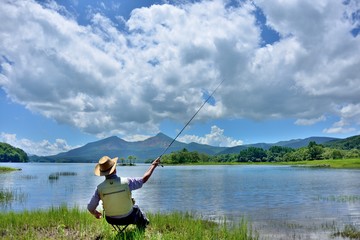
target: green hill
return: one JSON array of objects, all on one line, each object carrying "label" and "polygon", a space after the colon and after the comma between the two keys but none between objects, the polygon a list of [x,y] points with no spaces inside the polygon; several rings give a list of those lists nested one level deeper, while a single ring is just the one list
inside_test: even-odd
[{"label": "green hill", "polygon": [[345,150],[357,149],[360,150],[360,135],[356,135],[358,136],[353,136],[348,138],[335,140],[330,141],[324,144],[325,146],[338,149]]},{"label": "green hill", "polygon": [[28,156],[22,149],[13,147],[9,144],[0,142],[0,162],[28,162],[29,159]]}]

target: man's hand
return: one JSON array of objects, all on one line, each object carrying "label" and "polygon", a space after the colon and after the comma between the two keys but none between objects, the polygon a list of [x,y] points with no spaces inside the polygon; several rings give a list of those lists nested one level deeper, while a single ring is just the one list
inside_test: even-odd
[{"label": "man's hand", "polygon": [[160,157],[159,157],[153,161],[152,164],[153,165],[158,166],[160,163]]},{"label": "man's hand", "polygon": [[92,213],[97,219],[101,219],[102,218],[102,214],[96,210]]}]

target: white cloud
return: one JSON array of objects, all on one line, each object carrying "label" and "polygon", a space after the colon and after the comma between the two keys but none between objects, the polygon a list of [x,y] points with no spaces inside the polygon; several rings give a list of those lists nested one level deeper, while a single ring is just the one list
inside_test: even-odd
[{"label": "white cloud", "polygon": [[124,139],[126,141],[130,142],[134,142],[141,141],[145,140],[151,137],[154,137],[149,135],[143,135],[137,134],[135,135],[128,136],[121,138]]},{"label": "white cloud", "polygon": [[351,128],[337,127],[333,127],[329,128],[325,128],[323,131],[324,133],[331,134],[337,134],[350,133],[356,131],[356,129],[355,128]]},{"label": "white cloud", "polygon": [[203,137],[198,136],[194,135],[186,135],[179,137],[179,141],[187,143],[196,142],[196,143],[205,144],[213,146],[227,147],[231,147],[241,145],[243,144],[243,141],[234,139],[232,137],[228,137],[224,135],[224,129],[222,129],[214,125],[214,126],[211,127],[211,132]]},{"label": "white cloud", "polygon": [[65,152],[80,146],[69,146],[65,140],[61,139],[57,139],[52,143],[47,140],[43,140],[38,142],[35,142],[25,138],[18,139],[16,135],[17,134],[4,133],[3,131],[0,135],[0,142],[4,142],[9,144],[15,147],[22,149],[27,153],[32,155],[45,156],[54,155],[59,153],[60,152]]},{"label": "white cloud", "polygon": [[360,101],[360,81],[358,70],[360,63],[360,37],[354,37],[350,32],[359,21],[348,17],[360,7],[352,1],[347,5],[339,1],[312,1],[308,0],[280,1],[255,1],[256,5],[261,8],[270,27],[280,33],[281,39],[273,45],[261,46],[261,30],[253,13],[254,7],[249,1],[229,8],[226,1],[217,0],[183,4],[178,6],[167,4],[135,9],[128,20],[122,23],[127,27],[126,32],[119,28],[107,17],[99,13],[94,13],[88,26],[79,25],[74,17],[52,1],[51,7],[44,7],[31,0],[19,1],[1,1],[0,16],[0,62],[1,66],[0,85],[11,99],[33,111],[54,119],[60,123],[72,125],[85,132],[101,136],[116,135],[151,135],[159,131],[158,124],[165,119],[184,121],[190,118],[201,104],[203,90],[212,91],[223,78],[225,82],[215,95],[216,106],[206,105],[198,118],[251,118],[256,119],[279,118],[298,118],[297,124],[309,124],[323,120],[318,116],[333,115],[346,119],[349,129],[357,128],[360,121],[359,113],[351,117],[344,107],[340,112],[338,106],[357,106]]},{"label": "white cloud", "polygon": [[339,121],[334,123],[330,128],[327,128],[322,131],[325,133],[331,134],[346,133],[356,133],[357,129],[351,126],[351,123],[355,123],[360,126],[360,104],[348,104],[341,107],[339,109],[339,116],[341,116],[340,120]]},{"label": "white cloud", "polygon": [[297,119],[295,122],[296,125],[299,125],[306,126],[315,124],[319,122],[327,120],[325,116],[319,116],[321,117],[310,119]]}]

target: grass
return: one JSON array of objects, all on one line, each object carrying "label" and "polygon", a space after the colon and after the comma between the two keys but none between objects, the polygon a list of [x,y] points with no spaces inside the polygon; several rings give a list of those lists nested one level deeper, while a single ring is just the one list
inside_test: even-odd
[{"label": "grass", "polygon": [[151,222],[145,232],[139,231],[136,227],[130,226],[121,234],[117,234],[113,229],[104,219],[98,220],[86,211],[75,208],[70,209],[63,205],[62,207],[52,208],[48,210],[26,211],[19,213],[10,212],[8,213],[0,213],[0,238],[3,239],[150,239],[154,240],[179,239],[240,239],[258,239],[257,235],[251,231],[249,225],[244,219],[237,223],[217,223],[210,221],[204,220],[191,214],[181,213],[176,212],[164,214],[147,214]]},{"label": "grass", "polygon": [[8,167],[0,166],[0,173],[10,172],[13,171],[18,171],[22,169],[20,169]]},{"label": "grass", "polygon": [[327,160],[309,160],[305,161],[287,162],[209,162],[197,163],[181,164],[184,165],[282,165],[303,166],[312,167],[327,168],[350,169],[360,169],[360,158],[355,158],[353,159],[339,159],[333,160],[335,159]]},{"label": "grass", "polygon": [[289,165],[293,165],[297,166],[302,165],[300,166],[319,167],[325,167],[347,169],[360,169],[360,158],[357,158],[353,159],[347,159],[327,160],[317,160],[309,161],[289,162],[283,162],[278,164]]}]

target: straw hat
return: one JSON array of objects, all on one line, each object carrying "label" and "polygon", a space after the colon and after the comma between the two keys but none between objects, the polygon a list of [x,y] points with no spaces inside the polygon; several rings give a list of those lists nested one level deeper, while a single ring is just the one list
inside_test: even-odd
[{"label": "straw hat", "polygon": [[95,175],[100,176],[104,176],[109,175],[114,172],[118,158],[118,157],[111,159],[111,158],[107,156],[103,156],[95,167],[94,171]]}]

